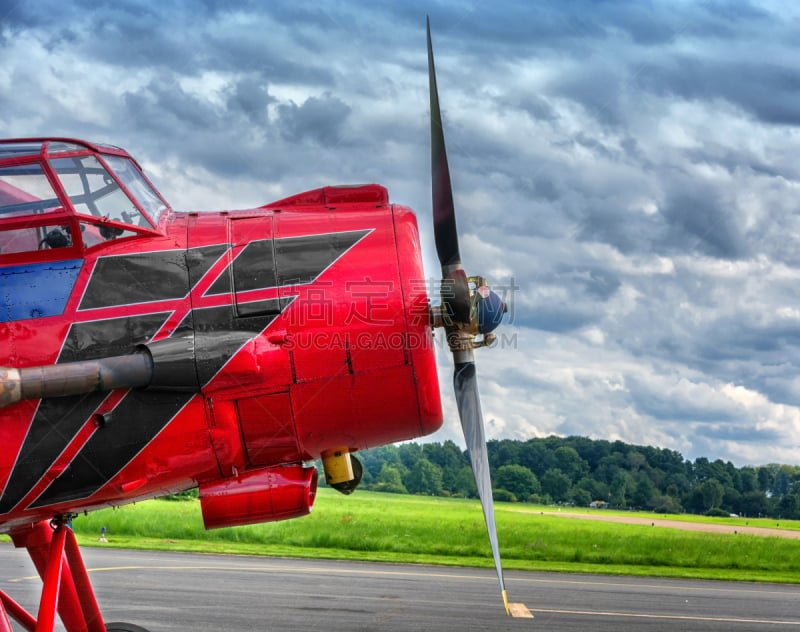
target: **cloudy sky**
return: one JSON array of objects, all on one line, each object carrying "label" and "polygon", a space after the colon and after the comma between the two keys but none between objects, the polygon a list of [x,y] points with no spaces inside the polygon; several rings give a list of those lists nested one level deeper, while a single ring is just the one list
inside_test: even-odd
[{"label": "cloudy sky", "polygon": [[[800,463],[800,85],[797,49],[800,8],[789,2],[571,1],[317,2],[309,9],[296,2],[0,0],[0,137],[62,135],[120,145],[136,156],[176,209],[250,208],[322,184],[377,182],[388,186],[392,199],[418,210],[430,277],[438,276],[431,229],[425,15],[430,13],[464,261],[469,272],[485,274],[500,288],[512,288],[510,321],[503,328],[504,348],[477,352],[488,435],[496,439],[575,434],[676,449],[689,458],[731,459],[735,464]],[[460,435],[450,388],[449,358],[443,352],[440,366],[446,421],[436,440]]]}]

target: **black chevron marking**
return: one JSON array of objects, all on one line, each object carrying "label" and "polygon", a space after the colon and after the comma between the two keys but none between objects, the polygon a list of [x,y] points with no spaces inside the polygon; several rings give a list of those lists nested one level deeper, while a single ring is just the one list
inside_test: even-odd
[{"label": "black chevron marking", "polygon": [[186,257],[188,267],[190,286],[194,288],[200,280],[204,277],[211,267],[229,248],[229,244],[218,244],[209,246],[188,249]]},{"label": "black chevron marking", "polygon": [[107,393],[94,393],[85,395],[43,400],[38,408],[0,501],[0,515],[7,513],[13,509],[22,499],[43,477],[69,443],[83,426],[89,417],[105,397]]},{"label": "black chevron marking", "polygon": [[275,253],[278,272],[278,286],[312,283],[340,257],[371,231],[371,229],[345,232],[275,239]]},{"label": "black chevron marking", "polygon": [[231,292],[230,271],[230,265],[223,270],[223,271],[203,296],[212,296],[224,294],[228,294]]},{"label": "black chevron marking", "polygon": [[187,281],[190,277],[195,284],[227,249],[225,243],[186,250],[180,249],[104,257],[98,258],[90,280],[80,304],[79,310],[84,310],[178,299],[187,295],[189,290]]},{"label": "black chevron marking", "polygon": [[231,267],[233,272],[235,286],[237,292],[239,292],[276,287],[276,273],[272,239],[251,241],[239,254],[235,259],[232,264],[227,267],[206,293],[207,296],[231,293]]},{"label": "black chevron marking", "polygon": [[241,318],[235,314],[233,306],[229,305],[225,306],[193,310],[192,314],[194,321],[196,358],[199,382],[204,385],[209,383],[224,365],[242,346],[265,330],[274,319],[291,304],[295,297],[288,297],[241,304],[240,307],[255,315]]},{"label": "black chevron marking", "polygon": [[103,486],[152,441],[155,436],[164,429],[169,422],[194,395],[193,393],[150,392],[131,390],[108,417],[107,423],[93,434],[67,468],[39,497],[30,507],[35,508],[89,497]]},{"label": "black chevron marking", "polygon": [[312,283],[339,258],[371,231],[371,229],[345,232],[261,240],[250,242],[224,271],[207,291],[207,296],[231,293],[231,278],[237,293],[280,286]]},{"label": "black chevron marking", "polygon": [[126,354],[132,352],[136,345],[148,342],[169,317],[172,312],[158,312],[142,315],[121,317],[87,322],[73,323],[60,353],[57,363],[64,363]]},{"label": "black chevron marking", "polygon": [[[18,456],[17,461],[0,500],[0,514],[7,513],[17,505],[43,477],[61,453],[73,439],[108,393],[92,393],[84,395],[42,400],[35,414]],[[128,352],[136,344],[149,340],[165,321],[170,313],[159,313],[108,320],[73,324],[62,348],[58,363],[92,359],[108,355],[108,349],[112,350],[111,354]]]}]

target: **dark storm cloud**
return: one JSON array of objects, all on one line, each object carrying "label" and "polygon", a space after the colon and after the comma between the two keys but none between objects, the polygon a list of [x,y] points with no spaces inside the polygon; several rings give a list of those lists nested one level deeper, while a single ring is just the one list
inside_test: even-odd
[{"label": "dark storm cloud", "polygon": [[[750,377],[745,380],[746,386],[762,393],[773,402],[795,407],[800,406],[800,396],[796,384],[797,373],[794,367],[783,363],[774,367],[765,367],[750,363]],[[740,369],[739,375],[745,372]]]},{"label": "dark storm cloud", "polygon": [[544,271],[536,276],[532,282],[527,280],[519,287],[519,293],[515,298],[514,324],[554,332],[568,333],[599,322],[607,309],[607,302],[613,298],[621,286],[621,280],[614,271],[600,267],[590,268],[578,268],[563,264],[550,271]]},{"label": "dark storm cloud", "polygon": [[[0,0],[0,28],[14,31],[19,29],[28,28],[42,24],[50,23],[53,19],[52,14],[48,11],[41,13],[30,6],[30,3],[23,0]],[[43,8],[51,8],[43,2]]]},{"label": "dark storm cloud", "polygon": [[732,422],[741,418],[741,413],[724,401],[714,399],[711,389],[704,389],[702,385],[684,382],[667,391],[663,390],[666,382],[650,383],[637,376],[629,376],[625,381],[638,412],[647,414],[659,420],[665,420],[695,422]]},{"label": "dark storm cloud", "polygon": [[587,275],[579,279],[579,282],[583,287],[587,294],[601,301],[606,301],[612,297],[621,286],[621,282],[618,276],[611,270],[589,270]]},{"label": "dark storm cloud", "polygon": [[275,100],[266,89],[252,84],[247,78],[233,85],[224,95],[224,105],[215,104],[182,89],[174,77],[165,76],[151,82],[137,91],[124,94],[120,102],[119,120],[124,121],[123,130],[141,142],[147,142],[147,152],[165,157],[174,157],[186,165],[199,164],[213,173],[223,176],[241,178],[262,175],[266,165],[271,164],[263,155],[264,144],[275,134],[268,121],[266,107]]},{"label": "dark storm cloud", "polygon": [[228,94],[227,105],[229,109],[241,112],[254,123],[261,124],[265,122],[267,114],[267,105],[277,102],[276,98],[270,95],[266,87],[248,77],[237,82]]},{"label": "dark storm cloud", "polygon": [[519,109],[527,113],[531,118],[539,120],[552,122],[557,118],[557,114],[554,108],[545,100],[534,95],[529,95],[525,99],[514,102],[508,103],[509,109]]},{"label": "dark storm cloud", "polygon": [[278,105],[278,124],[280,132],[284,139],[290,142],[299,142],[307,139],[324,145],[337,144],[342,138],[342,128],[352,109],[340,99],[329,94],[324,94],[320,97],[310,97],[299,106],[293,103]]},{"label": "dark storm cloud", "polygon": [[[724,451],[725,447],[733,446],[737,454],[731,458],[721,457],[725,460],[730,460],[747,465],[763,465],[769,462],[792,462],[792,459],[777,459],[770,461],[755,460],[746,457],[742,459],[742,454],[771,453],[777,446],[781,453],[788,456],[797,450],[799,446],[795,442],[787,443],[784,434],[777,428],[761,428],[746,420],[739,423],[711,423],[689,424],[688,434],[692,439],[693,449],[697,450],[698,456],[717,455]],[[743,451],[742,446],[747,446]]]},{"label": "dark storm cloud", "polygon": [[603,206],[604,201],[596,201],[597,206],[588,206],[584,208],[585,215],[579,222],[580,230],[577,236],[582,240],[593,241],[598,241],[610,244],[625,253],[661,251],[663,249],[657,246],[665,229],[663,216],[632,216],[628,210],[615,206],[612,201],[607,207]]},{"label": "dark storm cloud", "polygon": [[293,57],[288,51],[281,51],[272,39],[242,25],[240,36],[229,33],[214,33],[202,46],[208,58],[203,66],[209,68],[230,71],[259,72],[263,81],[274,82],[287,82],[295,84],[306,84],[330,87],[335,83],[332,74],[325,66],[324,56],[305,47],[298,48]]},{"label": "dark storm cloud", "polygon": [[[491,4],[491,9],[480,2],[445,2],[432,4],[423,0],[393,4],[384,8],[405,26],[413,26],[426,14],[430,14],[436,39],[445,43],[447,50],[457,48],[459,55],[470,60],[466,65],[477,59],[494,64],[555,52],[560,57],[572,57],[591,62],[591,56],[614,57],[614,46],[619,40],[634,45],[636,51],[658,50],[680,39],[709,38],[722,42],[747,36],[759,37],[765,29],[776,31],[780,36],[790,38],[792,33],[766,9],[746,0],[686,3],[677,8],[669,3],[648,1],[632,3],[626,0],[577,0],[569,3],[500,1]],[[643,60],[639,56],[631,61],[636,66]]]},{"label": "dark storm cloud", "polygon": [[205,101],[188,94],[180,88],[176,81],[164,78],[152,82],[139,92],[126,94],[124,98],[128,115],[138,129],[152,129],[159,132],[180,128],[212,130],[221,126],[224,122],[210,105]]},{"label": "dark storm cloud", "polygon": [[769,444],[781,440],[781,433],[775,429],[758,429],[745,422],[737,424],[693,424],[693,430],[707,443],[710,454],[714,451],[714,441],[727,441],[748,444]]},{"label": "dark storm cloud", "polygon": [[[300,51],[307,51],[296,59],[276,45],[276,35],[285,35],[292,26],[273,19],[271,13],[282,14],[280,5],[268,6],[262,3],[194,2],[166,1],[157,6],[142,0],[125,0],[117,2],[96,2],[89,0],[67,3],[43,0],[34,5],[25,1],[10,12],[12,28],[20,30],[39,28],[48,47],[54,50],[79,49],[105,63],[111,63],[130,70],[138,68],[163,68],[189,76],[208,69],[261,73],[261,81],[287,81],[325,85],[331,85],[332,77],[319,53],[317,37],[309,37],[300,43]],[[287,11],[297,19],[319,14],[319,12],[300,13]],[[233,15],[237,18],[229,28],[225,28],[225,21]],[[273,31],[264,31],[264,20],[275,26]]]},{"label": "dark storm cloud", "polygon": [[566,302],[541,301],[528,306],[524,314],[518,317],[515,321],[517,325],[539,329],[550,332],[569,333],[588,325],[596,320],[596,313],[587,306],[580,306]]},{"label": "dark storm cloud", "polygon": [[[624,123],[626,113],[620,99],[624,92],[627,76],[616,69],[609,68],[599,69],[597,64],[589,64],[553,81],[549,88],[553,94],[571,99],[580,103],[593,117],[604,125],[617,126]],[[585,137],[576,137],[576,141],[587,141]],[[595,149],[602,148],[601,144],[593,144]]]},{"label": "dark storm cloud", "polygon": [[662,212],[669,225],[671,234],[668,238],[670,245],[684,251],[688,248],[706,255],[728,259],[740,258],[748,254],[748,247],[736,224],[736,217],[718,201],[714,199],[714,191],[708,190],[703,193],[693,195],[685,191],[677,191],[667,199]]},{"label": "dark storm cloud", "polygon": [[673,95],[690,100],[704,100],[722,99],[744,109],[763,121],[780,124],[795,125],[800,122],[800,109],[797,104],[800,91],[800,70],[788,59],[786,64],[765,61],[760,63],[747,60],[710,60],[697,56],[678,55],[662,61],[659,65],[649,64],[642,66],[639,80],[645,88],[663,95]]},{"label": "dark storm cloud", "polygon": [[10,15],[12,19],[10,26],[13,31],[36,30],[47,48],[54,51],[77,47],[85,49],[89,54],[96,54],[104,61],[113,61],[127,67],[142,65],[167,65],[174,67],[189,57],[188,51],[182,44],[175,22],[181,22],[178,16],[184,15],[172,2],[157,6],[150,3],[127,0],[115,2],[94,2],[83,0],[68,3],[49,0],[40,0],[34,3],[20,1]]},{"label": "dark storm cloud", "polygon": [[[777,377],[776,372],[785,378],[792,379],[797,375],[797,367],[800,363],[800,325],[797,321],[781,322],[761,322],[757,316],[747,317],[739,313],[735,317],[723,315],[697,334],[692,351],[694,358],[686,358],[688,362],[705,371],[714,371],[720,378],[738,382],[760,391],[772,391],[766,388],[767,376]],[[794,405],[800,400],[800,393],[787,393]],[[787,401],[785,397],[777,397],[776,401],[783,403]],[[759,358],[755,364],[752,358]]]}]

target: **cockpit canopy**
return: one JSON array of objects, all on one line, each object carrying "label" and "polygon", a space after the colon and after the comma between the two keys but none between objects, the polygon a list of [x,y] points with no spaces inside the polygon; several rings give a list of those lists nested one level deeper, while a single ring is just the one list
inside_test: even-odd
[{"label": "cockpit canopy", "polygon": [[27,253],[43,255],[43,251],[62,249],[78,250],[89,248],[112,240],[157,233],[160,220],[170,208],[145,177],[136,162],[123,150],[112,146],[91,144],[71,139],[37,139],[0,140],[0,256]]}]

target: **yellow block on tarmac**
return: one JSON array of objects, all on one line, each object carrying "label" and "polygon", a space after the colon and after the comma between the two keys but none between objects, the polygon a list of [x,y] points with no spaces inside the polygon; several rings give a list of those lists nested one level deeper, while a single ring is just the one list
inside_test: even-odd
[{"label": "yellow block on tarmac", "polygon": [[517,618],[534,618],[534,616],[526,606],[522,603],[509,603],[508,609],[510,616]]}]

